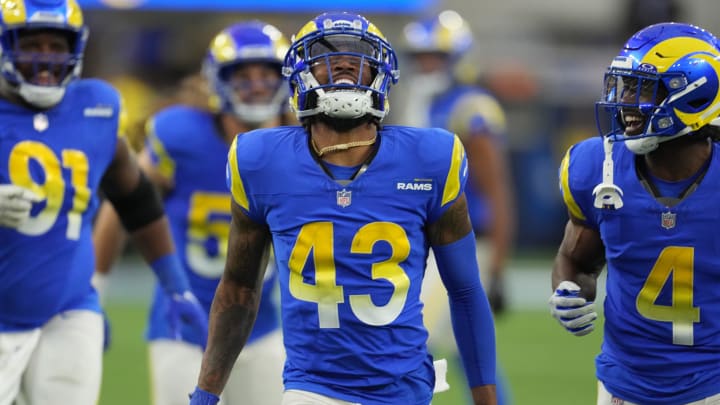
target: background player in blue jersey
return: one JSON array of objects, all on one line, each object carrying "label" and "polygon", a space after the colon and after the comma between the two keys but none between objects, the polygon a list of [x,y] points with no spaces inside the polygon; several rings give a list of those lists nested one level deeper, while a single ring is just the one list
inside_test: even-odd
[{"label": "background player in blue jersey", "polygon": [[[231,25],[216,35],[211,42],[204,64],[203,71],[211,92],[201,92],[193,97],[210,99],[210,107],[200,108],[183,105],[171,106],[155,114],[148,122],[146,146],[140,160],[146,173],[162,190],[175,241],[182,254],[182,261],[194,292],[208,313],[224,267],[231,216],[231,197],[225,182],[225,170],[229,145],[235,136],[256,128],[273,127],[297,122],[287,109],[287,86],[281,74],[283,58],[289,47],[287,39],[273,26],[257,20]],[[284,357],[276,300],[277,272],[271,267],[266,273],[258,317],[243,354],[238,358],[223,395],[223,404],[279,404],[282,396],[282,372]],[[173,339],[168,321],[162,316],[168,305],[168,301],[158,286],[154,296],[148,326],[148,332],[153,401],[155,405],[187,404],[187,395],[194,387],[200,367],[205,336],[189,336],[181,341]],[[98,272],[106,273],[110,270],[118,224],[110,206],[102,210],[97,222],[95,236],[98,248]]]},{"label": "background player in blue jersey", "polygon": [[[403,33],[405,53],[411,69],[407,77],[411,84],[407,87],[401,117],[403,124],[421,127],[435,127],[447,129],[459,136],[467,152],[470,175],[466,190],[469,211],[477,240],[477,249],[482,277],[493,310],[497,315],[505,309],[506,303],[504,284],[504,274],[514,232],[514,202],[506,146],[506,118],[502,107],[492,94],[477,85],[460,82],[457,67],[460,60],[472,47],[473,35],[467,22],[454,10],[445,10],[432,17],[413,22],[405,26]],[[427,291],[433,289],[429,283],[434,278],[426,278]]]},{"label": "background player in blue jersey", "polygon": [[571,146],[560,166],[560,187],[570,215],[551,276],[554,293],[550,299],[551,312],[568,331],[579,336],[592,332],[597,315],[594,306],[597,276],[607,264],[604,337],[601,351],[596,360],[598,384],[598,405],[625,404],[710,404],[720,402],[720,369],[717,364],[720,347],[720,306],[717,292],[720,281],[719,233],[720,216],[714,206],[720,195],[720,148],[717,142],[720,106],[720,54],[716,37],[701,28],[687,24],[663,23],[641,29],[627,41],[606,72],[602,99],[596,105],[598,127],[602,135]]},{"label": "background player in blue jersey", "polygon": [[92,220],[98,204],[97,192],[101,189],[117,209],[124,225],[129,230],[145,258],[155,271],[170,302],[170,313],[175,324],[186,324],[188,331],[201,335],[207,332],[207,318],[191,290],[177,258],[161,203],[148,180],[143,176],[122,137],[124,113],[118,93],[106,83],[96,80],[78,80],[88,33],[76,1],[20,0],[12,3],[2,2],[0,18],[0,186],[0,317],[0,404],[23,403],[38,405],[59,403],[93,405],[97,402],[101,377],[103,326],[97,294],[90,284],[94,261],[91,233]]},{"label": "background player in blue jersey", "polygon": [[[474,41],[468,23],[454,10],[445,10],[431,17],[412,22],[404,27],[403,34],[405,53],[411,68],[408,79],[412,84],[406,88],[406,96],[401,118],[406,125],[444,128],[458,135],[467,151],[469,178],[465,193],[476,238],[477,256],[483,282],[494,314],[501,314],[506,308],[506,294],[503,281],[514,232],[514,202],[506,150],[506,121],[503,109],[497,100],[487,91],[479,86],[460,82],[457,70],[460,59],[469,52]],[[425,321],[430,333],[430,345],[433,350],[456,357],[457,352],[453,345],[445,291],[435,267],[435,261],[430,259],[421,298],[428,304],[425,309]],[[501,405],[509,403],[509,393],[501,388],[498,392],[498,401]]]},{"label": "background player in blue jersey", "polygon": [[468,168],[460,140],[445,130],[379,126],[388,110],[388,92],[399,76],[395,53],[380,31],[362,16],[345,13],[321,14],[300,29],[285,59],[284,73],[290,78],[291,103],[303,126],[256,130],[237,137],[228,156],[227,180],[233,197],[227,264],[211,308],[211,330],[196,391],[192,395],[191,404],[214,404],[225,385],[232,367],[252,328],[261,296],[266,248],[272,243],[281,287],[282,321],[286,355],[283,404],[430,404],[436,380],[432,358],[427,350],[420,292],[430,245],[434,249],[449,296],[455,331],[475,404],[495,404],[495,347],[492,315],[478,275],[473,234],[463,190]]}]

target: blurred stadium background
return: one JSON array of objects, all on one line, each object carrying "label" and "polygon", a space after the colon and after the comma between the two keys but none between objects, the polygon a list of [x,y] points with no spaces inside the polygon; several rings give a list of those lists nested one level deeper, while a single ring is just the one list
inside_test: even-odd
[{"label": "blurred stadium background", "polygon": [[[517,198],[518,232],[509,271],[510,311],[497,321],[499,357],[516,405],[591,404],[595,401],[594,357],[602,341],[600,332],[581,339],[566,334],[549,315],[546,307],[552,256],[562,234],[566,216],[557,188],[557,167],[564,151],[573,142],[595,134],[593,103],[599,94],[603,72],[623,42],[633,32],[649,23],[674,20],[696,24],[720,34],[720,3],[716,0],[611,0],[597,1],[547,0],[305,0],[79,0],[91,30],[84,75],[104,78],[116,84],[127,99],[131,122],[139,129],[144,118],[170,101],[181,79],[198,71],[210,38],[226,25],[239,20],[258,18],[276,25],[289,36],[320,11],[347,10],[363,14],[378,25],[400,53],[402,67],[401,29],[408,21],[444,9],[455,9],[467,19],[475,33],[475,46],[458,66],[458,73],[464,80],[478,82],[494,92],[507,110],[513,183]],[[150,271],[138,261],[132,248],[128,250],[113,275],[106,307],[113,323],[113,345],[107,354],[101,405],[149,403],[146,349],[142,338],[148,300],[153,282]],[[434,405],[463,404],[456,388],[437,396]],[[403,103],[403,76],[391,96],[391,104]],[[462,387],[457,370],[451,367],[451,386]],[[391,112],[388,122],[400,122]]]}]

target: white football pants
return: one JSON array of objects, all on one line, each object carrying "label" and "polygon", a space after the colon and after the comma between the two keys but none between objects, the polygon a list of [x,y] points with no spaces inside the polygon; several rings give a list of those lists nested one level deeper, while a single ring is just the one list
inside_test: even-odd
[{"label": "white football pants", "polygon": [[16,405],[53,405],[63,403],[78,405],[95,405],[98,401],[101,381],[103,342],[103,323],[102,316],[95,312],[84,310],[75,310],[59,314],[50,319],[43,327],[28,331],[0,333],[0,405],[11,405],[14,400]]},{"label": "white football pants", "polygon": [[[597,405],[638,405],[638,404],[623,400],[615,397],[607,391],[602,382],[598,381],[598,394]],[[683,405],[720,405],[720,394],[719,394],[697,401],[692,402]]]},{"label": "white football pants", "polygon": [[[285,358],[281,331],[277,330],[244,347],[235,364],[221,397],[220,405],[262,404],[275,405],[281,403],[283,388],[282,374]],[[149,342],[150,372],[154,405],[188,405],[188,394],[195,390],[202,361],[202,352],[200,347],[180,341],[163,339]]]}]

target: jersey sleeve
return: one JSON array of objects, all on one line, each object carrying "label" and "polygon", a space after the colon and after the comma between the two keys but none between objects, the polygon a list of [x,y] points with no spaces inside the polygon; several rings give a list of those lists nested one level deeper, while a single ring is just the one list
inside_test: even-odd
[{"label": "jersey sleeve", "polygon": [[96,131],[109,139],[103,138],[103,143],[107,148],[107,152],[114,157],[118,139],[126,137],[127,123],[127,118],[124,101],[117,89],[104,80],[94,79],[82,79],[73,83],[73,98],[74,102],[82,104],[82,119],[98,122]]},{"label": "jersey sleeve", "polygon": [[232,199],[243,211],[250,218],[255,222],[263,224],[266,223],[262,208],[252,197],[253,185],[251,179],[256,179],[261,176],[256,172],[258,159],[262,159],[263,148],[261,140],[251,132],[235,137],[229,149],[226,170],[226,180],[227,186],[231,193]]},{"label": "jersey sleeve", "polygon": [[162,115],[154,115],[146,122],[146,137],[145,144],[146,150],[151,159],[152,163],[161,175],[166,179],[174,181],[175,177],[176,165],[175,161],[172,156],[167,145],[168,141],[167,136],[163,131],[163,123],[166,121]]},{"label": "jersey sleeve", "polygon": [[559,187],[562,198],[570,216],[576,220],[594,229],[598,228],[597,220],[595,215],[593,189],[601,182],[602,160],[597,158],[602,156],[602,145],[600,137],[596,137],[571,146],[567,151],[560,164],[559,171]]},{"label": "jersey sleeve", "polygon": [[[437,136],[438,140],[437,145],[429,142],[425,144],[425,151],[434,150],[436,158],[436,164],[430,164],[429,167],[437,167],[438,170],[436,176],[440,186],[436,191],[436,197],[430,210],[428,219],[430,223],[434,222],[441,217],[444,212],[463,194],[468,174],[467,160],[464,148],[458,136],[442,131],[445,134],[433,134],[429,136]],[[442,151],[439,155],[436,151]]]},{"label": "jersey sleeve", "polygon": [[451,112],[448,124],[448,130],[462,137],[478,134],[491,135],[500,139],[506,132],[506,118],[503,109],[499,103],[492,95],[482,92],[469,92],[459,98]]}]

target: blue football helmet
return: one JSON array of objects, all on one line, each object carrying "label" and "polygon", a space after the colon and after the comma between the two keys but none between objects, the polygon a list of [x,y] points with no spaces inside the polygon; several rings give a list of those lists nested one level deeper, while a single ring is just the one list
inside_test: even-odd
[{"label": "blue football helmet", "polygon": [[[211,94],[211,106],[222,111],[232,113],[243,122],[254,124],[260,124],[282,113],[287,99],[287,90],[282,75],[283,60],[289,46],[289,41],[275,26],[259,21],[249,21],[232,25],[216,35],[211,42],[203,66],[203,72],[210,86]],[[232,73],[237,68],[248,63],[261,63],[276,67],[279,80],[264,84],[272,87],[273,95],[269,100],[243,100],[238,92],[239,88],[250,84],[231,80]]]},{"label": "blue football helmet", "polygon": [[409,23],[404,27],[403,34],[406,51],[410,53],[440,53],[448,55],[455,61],[471,49],[473,42],[473,35],[467,22],[455,10],[445,10],[430,18]]},{"label": "blue football helmet", "polygon": [[[381,121],[389,111],[388,95],[392,85],[397,83],[399,75],[396,53],[379,29],[365,18],[359,15],[343,12],[321,14],[303,26],[299,32],[292,38],[293,42],[284,62],[283,73],[289,80],[291,93],[290,104],[299,120],[320,114],[339,119],[358,119],[369,114]],[[333,78],[331,58],[350,58],[358,65],[359,75],[354,81],[344,78]],[[313,72],[313,67],[324,64],[329,75],[327,83],[320,83]],[[363,83],[363,75],[369,67],[372,77],[371,84]]]},{"label": "blue football helmet", "polygon": [[[80,77],[83,57],[88,35],[88,29],[84,24],[82,12],[75,0],[16,0],[0,2],[0,70],[2,77],[19,96],[28,103],[39,108],[49,108],[60,102],[69,83]],[[47,55],[31,52],[21,52],[18,48],[18,39],[22,34],[37,30],[47,30],[64,34],[69,39],[70,53],[58,55]],[[34,73],[46,70],[58,73],[58,83],[48,84],[34,82],[32,77],[24,77],[19,68],[20,64],[31,64]]]},{"label": "blue football helmet", "polygon": [[626,146],[636,154],[646,154],[658,147],[659,143],[693,132],[708,124],[716,125],[720,106],[720,51],[716,37],[704,29],[684,23],[660,23],[644,28],[632,36],[612,62],[605,75],[602,99],[596,103],[596,122],[601,135],[611,137],[611,141],[625,141]]}]

